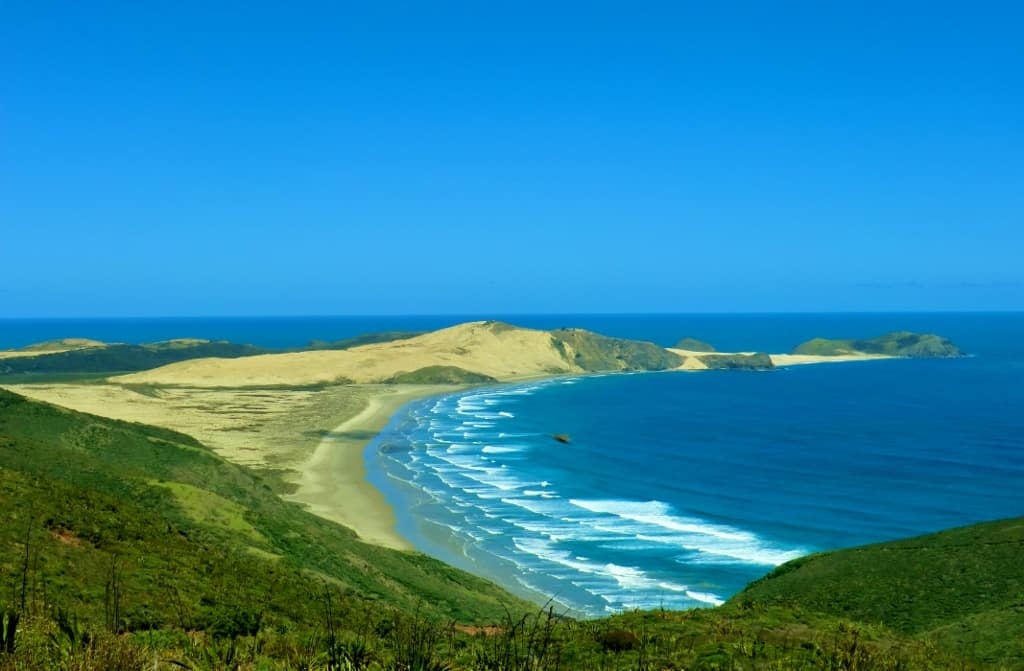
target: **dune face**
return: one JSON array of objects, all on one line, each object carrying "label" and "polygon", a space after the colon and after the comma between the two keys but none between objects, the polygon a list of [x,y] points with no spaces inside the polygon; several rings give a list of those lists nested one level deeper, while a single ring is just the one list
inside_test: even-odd
[{"label": "dune face", "polygon": [[260,355],[234,359],[209,358],[189,360],[138,373],[111,378],[118,383],[173,385],[205,387],[294,386],[330,383],[370,383],[385,382],[433,366],[453,367],[499,381],[542,375],[582,372],[582,368],[573,362],[574,352],[558,344],[551,334],[544,331],[514,327],[495,322],[472,322],[402,340],[364,345],[348,349]]}]

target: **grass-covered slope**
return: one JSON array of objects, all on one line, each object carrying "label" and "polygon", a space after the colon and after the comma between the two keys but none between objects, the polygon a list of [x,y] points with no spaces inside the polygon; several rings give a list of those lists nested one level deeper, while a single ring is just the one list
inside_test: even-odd
[{"label": "grass-covered slope", "polygon": [[19,353],[32,354],[49,353],[95,347],[106,347],[107,344],[97,340],[81,338],[64,338],[60,339],[50,340],[32,344],[13,350],[8,350],[4,353],[11,355],[15,355]]},{"label": "grass-covered slope", "polygon": [[490,376],[467,370],[457,366],[435,365],[418,369],[414,371],[400,373],[387,380],[388,383],[399,384],[474,384],[496,382],[496,379]]},{"label": "grass-covered slope", "polygon": [[948,530],[921,537],[808,556],[783,565],[733,598],[734,603],[756,603],[789,606],[871,623],[883,623],[892,629],[916,636],[930,636],[948,648],[968,654],[972,658],[1024,668],[1024,517]]},{"label": "grass-covered slope", "polygon": [[664,370],[679,367],[682,363],[684,358],[653,343],[609,337],[580,329],[558,329],[550,332],[556,347],[566,356],[568,362],[590,372],[602,372],[626,370]]},{"label": "grass-covered slope", "polygon": [[100,347],[91,347],[33,356],[0,359],[0,380],[17,376],[23,377],[80,374],[99,375],[146,370],[190,359],[210,357],[233,358],[263,353],[269,351],[255,346],[221,341],[185,340],[174,340],[165,342],[137,345],[131,344],[113,344]]},{"label": "grass-covered slope", "polygon": [[870,354],[914,358],[946,358],[964,356],[963,352],[948,339],[934,334],[919,334],[908,332],[894,332],[874,338],[866,339],[834,339],[816,338],[800,344],[793,350],[793,354],[828,356],[855,354]]},{"label": "grass-covered slope", "polygon": [[[103,614],[111,571],[118,574],[121,625],[130,628],[165,626],[206,629],[232,612],[284,626],[315,620],[316,596],[326,582],[356,600],[465,621],[490,621],[525,605],[491,584],[418,553],[396,551],[361,543],[348,529],[315,516],[277,497],[253,471],[225,461],[194,440],[176,432],[71,412],[0,390],[0,510],[5,511],[0,533],[0,611],[9,595],[69,608],[92,618]],[[28,544],[28,570],[23,564]]]},{"label": "grass-covered slope", "polygon": [[708,369],[719,370],[769,370],[775,367],[769,355],[764,353],[741,354],[711,354],[697,357]]}]

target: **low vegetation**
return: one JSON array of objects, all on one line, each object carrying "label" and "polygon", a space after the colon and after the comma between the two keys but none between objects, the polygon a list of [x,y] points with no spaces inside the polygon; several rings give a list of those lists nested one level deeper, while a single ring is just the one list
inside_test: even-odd
[{"label": "low vegetation", "polygon": [[526,606],[495,586],[418,553],[401,552],[362,543],[348,530],[280,499],[254,471],[223,460],[192,438],[167,430],[66,411],[0,390],[0,503],[7,522],[0,527],[0,595],[17,594],[19,607],[32,603],[74,610],[86,620],[95,620],[104,611],[104,576],[116,568],[122,586],[117,629],[129,631],[176,626],[186,629],[206,629],[223,611],[262,617],[265,624],[287,629],[308,621],[317,608],[308,597],[328,584],[353,602],[382,603],[427,615],[471,622],[491,619]]},{"label": "low vegetation", "polygon": [[867,622],[882,623],[897,631],[933,640],[947,648],[963,652],[975,659],[1022,668],[1024,659],[1024,517],[952,529],[921,537],[804,557],[781,566],[768,576],[748,586],[733,602],[753,602],[799,608]]},{"label": "low vegetation", "polygon": [[106,343],[90,339],[80,338],[63,338],[31,344],[14,350],[8,350],[4,353],[12,354],[23,353],[48,353],[96,347],[106,347]]},{"label": "low vegetation", "polygon": [[432,365],[410,372],[399,373],[385,382],[395,384],[473,384],[495,382],[498,381],[493,377],[467,370],[457,366],[445,365]]},{"label": "low vegetation", "polygon": [[221,341],[176,340],[142,345],[118,344],[61,351],[42,355],[0,359],[0,381],[12,381],[15,377],[19,383],[34,378],[45,379],[81,375],[98,376],[146,370],[189,359],[209,357],[232,358],[265,353],[269,351],[258,347]]},{"label": "low vegetation", "polygon": [[[580,329],[558,329],[551,332],[556,347],[574,364],[589,372],[603,372],[629,370],[664,370],[678,367],[682,364],[683,358],[653,343],[608,337]],[[573,354],[570,358],[568,353],[571,348]]]},{"label": "low vegetation", "polygon": [[769,355],[764,353],[754,353],[752,354],[713,354],[697,357],[708,369],[719,370],[769,370],[775,367]]},{"label": "low vegetation", "polygon": [[948,339],[932,334],[917,334],[909,332],[895,332],[869,339],[834,339],[816,338],[800,344],[793,350],[793,354],[828,356],[852,354],[869,354],[913,358],[946,358],[964,356],[963,352]]},{"label": "low vegetation", "polygon": [[313,340],[309,342],[306,349],[313,350],[343,350],[364,345],[397,341],[409,339],[424,334],[424,331],[385,331],[359,335],[354,337],[333,341]]}]

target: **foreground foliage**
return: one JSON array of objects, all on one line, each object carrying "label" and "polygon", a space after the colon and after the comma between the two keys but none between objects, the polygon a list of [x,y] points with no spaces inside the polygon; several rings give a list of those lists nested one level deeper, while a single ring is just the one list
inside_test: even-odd
[{"label": "foreground foliage", "polygon": [[897,671],[980,668],[936,648],[932,643],[901,638],[884,629],[780,608],[634,612],[602,620],[581,622],[562,618],[550,609],[504,620],[491,627],[466,627],[381,607],[370,610],[351,610],[346,602],[327,592],[321,599],[319,619],[303,630],[283,630],[267,627],[248,634],[225,636],[205,631],[164,630],[119,634],[89,629],[61,612],[51,618],[33,618],[20,633],[15,652],[0,655],[0,671],[51,669],[121,671],[149,669],[342,671],[370,669],[385,671],[542,671],[562,669],[629,671],[734,669],[739,670],[830,670],[835,669]]}]

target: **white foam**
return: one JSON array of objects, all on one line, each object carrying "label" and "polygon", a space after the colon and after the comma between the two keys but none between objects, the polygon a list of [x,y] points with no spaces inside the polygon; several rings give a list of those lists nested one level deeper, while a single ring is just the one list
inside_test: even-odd
[{"label": "white foam", "polygon": [[[649,577],[644,571],[636,567],[624,566],[610,562],[602,564],[572,555],[569,551],[559,550],[553,547],[551,542],[536,539],[516,538],[512,539],[516,548],[520,551],[546,561],[586,574],[613,581],[618,587],[629,591],[640,590],[656,590],[660,589],[683,593],[687,591],[689,587]],[[598,583],[593,586],[593,593],[609,600],[615,596]]]},{"label": "white foam", "polygon": [[480,452],[487,454],[497,454],[518,453],[523,451],[523,448],[519,447],[496,446],[488,445],[482,448]]},{"label": "white foam", "polygon": [[724,600],[712,593],[687,590],[685,593],[688,597],[696,601],[709,604],[715,606],[719,606],[724,604]]},{"label": "white foam", "polygon": [[671,508],[668,504],[659,501],[639,502],[619,500],[591,500],[571,499],[571,503],[581,508],[594,512],[610,514],[621,518],[685,533],[705,535],[728,540],[749,541],[755,540],[755,536],[749,533],[722,526],[711,525],[700,520],[678,517],[668,514]]},{"label": "white foam", "polygon": [[[774,548],[766,544],[754,534],[722,525],[711,524],[701,520],[681,517],[671,514],[671,506],[659,501],[640,502],[623,500],[592,500],[570,499],[571,504],[582,509],[637,523],[642,526],[604,526],[610,531],[629,533],[638,540],[677,546],[684,549],[726,558],[732,563],[740,562],[761,565],[779,565],[804,554],[802,550]],[[600,522],[596,521],[594,525],[600,528]]]}]

